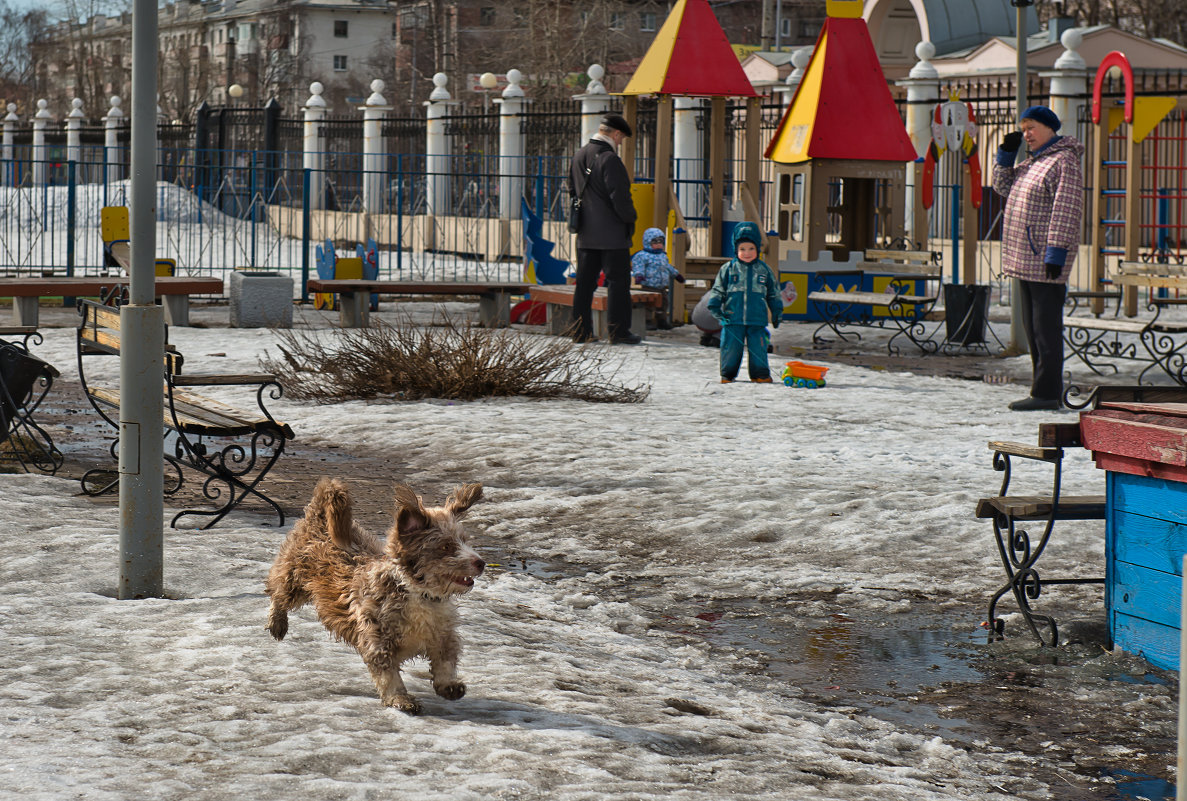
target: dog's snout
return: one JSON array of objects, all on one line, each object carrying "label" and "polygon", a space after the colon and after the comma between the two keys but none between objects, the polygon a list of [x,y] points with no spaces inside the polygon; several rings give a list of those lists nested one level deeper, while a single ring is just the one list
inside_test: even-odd
[{"label": "dog's snout", "polygon": [[473,561],[473,567],[475,571],[476,575],[481,575],[484,571],[486,565],[485,561],[480,558],[476,557]]}]

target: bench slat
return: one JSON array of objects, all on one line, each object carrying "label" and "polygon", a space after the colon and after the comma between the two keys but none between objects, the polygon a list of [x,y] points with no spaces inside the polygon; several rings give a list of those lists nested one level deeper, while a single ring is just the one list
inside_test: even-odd
[{"label": "bench slat", "polygon": [[1137,320],[1121,320],[1113,318],[1089,318],[1063,317],[1064,327],[1139,334],[1146,330],[1150,323]]},{"label": "bench slat", "polygon": [[895,295],[888,293],[858,292],[831,292],[817,291],[809,294],[809,299],[814,301],[833,302],[888,307],[896,301],[901,305],[930,303],[934,301],[934,297],[907,295]]},{"label": "bench slat", "polygon": [[269,374],[232,374],[220,375],[186,374],[184,375],[173,375],[172,380],[174,386],[218,386],[268,383],[276,382],[276,376]]},{"label": "bench slat", "polygon": [[987,444],[990,450],[1014,456],[1050,462],[1058,461],[1060,457],[1059,449],[1055,447],[1046,447],[1010,441],[991,441]]},{"label": "bench slat", "polygon": [[[979,499],[976,509],[976,518],[991,518],[1000,513],[1017,520],[1040,520],[1050,518],[1052,509],[1052,499],[1048,496],[999,496]],[[1106,501],[1104,494],[1090,496],[1060,496],[1056,519],[1061,520],[1096,520],[1105,518]]]}]

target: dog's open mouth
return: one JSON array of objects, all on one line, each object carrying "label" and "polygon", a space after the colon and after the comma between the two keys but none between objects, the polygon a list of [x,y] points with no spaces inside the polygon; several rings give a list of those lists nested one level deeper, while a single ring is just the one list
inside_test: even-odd
[{"label": "dog's open mouth", "polygon": [[459,576],[454,578],[454,582],[469,588],[474,586],[474,578],[470,576]]}]

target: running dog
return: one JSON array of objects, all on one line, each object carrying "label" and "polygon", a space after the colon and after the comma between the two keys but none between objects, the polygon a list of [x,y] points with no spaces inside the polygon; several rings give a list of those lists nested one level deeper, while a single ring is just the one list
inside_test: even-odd
[{"label": "running dog", "polygon": [[395,485],[395,520],[385,539],[366,531],[353,520],[351,493],[341,480],[321,478],[311,500],[282,545],[264,586],[271,600],[268,629],[276,641],[286,637],[289,612],[311,601],[322,624],[337,638],[356,648],[367,666],[383,703],[410,714],[419,714],[421,705],[408,693],[400,674],[401,664],[417,656],[428,657],[435,693],[451,701],[462,698],[466,687],[456,674],[460,652],[454,596],[469,592],[486,564],[469,545],[460,519],[482,495],[481,483],[458,486],[441,507],[427,507],[408,485]]}]

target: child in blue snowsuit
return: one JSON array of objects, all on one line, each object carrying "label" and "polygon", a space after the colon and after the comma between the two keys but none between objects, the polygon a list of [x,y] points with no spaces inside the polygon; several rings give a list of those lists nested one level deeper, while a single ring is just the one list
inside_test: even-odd
[{"label": "child in blue snowsuit", "polygon": [[762,239],[760,230],[754,222],[742,222],[734,228],[732,242],[736,257],[722,266],[709,293],[708,309],[721,324],[720,369],[722,383],[732,383],[740,370],[743,348],[747,351],[749,376],[752,382],[770,384],[772,380],[767,355],[767,319],[776,329],[781,321],[783,306],[777,275],[757,256]]},{"label": "child in blue snowsuit", "polygon": [[670,283],[672,279],[682,283],[686,280],[669,262],[665,249],[666,239],[664,232],[660,228],[650,227],[645,230],[642,238],[643,248],[633,255],[631,262],[632,277],[636,283],[646,290],[663,293],[664,297],[663,309],[656,314],[656,327],[663,329],[672,328],[670,310]]}]

